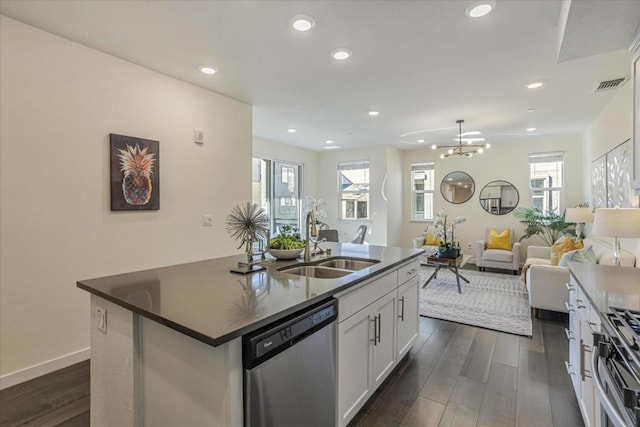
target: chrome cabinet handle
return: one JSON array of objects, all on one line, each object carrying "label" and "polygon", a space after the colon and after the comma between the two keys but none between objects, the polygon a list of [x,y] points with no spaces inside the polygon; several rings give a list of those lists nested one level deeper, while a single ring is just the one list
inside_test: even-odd
[{"label": "chrome cabinet handle", "polygon": [[611,402],[603,384],[598,368],[598,363],[600,355],[598,346],[595,346],[592,353],[591,364],[594,382],[596,386],[596,391],[603,409],[608,415],[609,419],[615,427],[626,427],[626,423]]},{"label": "chrome cabinet handle", "polygon": [[565,306],[568,312],[569,312],[576,311],[574,310],[572,305],[566,302],[565,301]]},{"label": "chrome cabinet handle", "polygon": [[585,352],[589,352],[590,353],[592,352],[587,345],[586,345],[581,342],[580,345],[581,349],[580,350],[580,374],[582,381],[585,381],[587,377],[588,378],[592,378],[591,373],[591,372],[586,369],[585,366],[586,363],[585,358]]},{"label": "chrome cabinet handle", "polygon": [[404,321],[404,312],[405,302],[405,298],[404,296],[399,299],[399,302],[401,302],[401,309],[399,317],[401,321]]},{"label": "chrome cabinet handle", "polygon": [[574,339],[572,332],[572,331],[568,330],[570,329],[564,328],[565,334],[568,341]]},{"label": "chrome cabinet handle", "polygon": [[571,292],[575,290],[575,288],[571,286],[570,285],[569,283],[565,282],[565,285],[568,291]]},{"label": "chrome cabinet handle", "polygon": [[375,316],[369,321],[373,322],[373,329],[374,327],[373,334],[374,335],[373,338],[369,340],[372,341],[375,347],[376,344],[377,346],[377,316]]},{"label": "chrome cabinet handle", "polygon": [[378,323],[377,340],[378,343],[380,343],[381,327],[381,313],[377,315]]},{"label": "chrome cabinet handle", "polygon": [[406,274],[409,276],[414,274],[418,271],[416,270],[418,269],[414,268],[408,271],[407,272]]},{"label": "chrome cabinet handle", "polygon": [[584,302],[582,300],[578,299],[576,299],[577,308],[579,309],[583,308],[587,308],[586,307],[585,305],[580,305]]},{"label": "chrome cabinet handle", "polygon": [[572,365],[566,361],[564,361],[567,372],[570,376],[573,376],[574,374],[571,369],[572,369]]}]

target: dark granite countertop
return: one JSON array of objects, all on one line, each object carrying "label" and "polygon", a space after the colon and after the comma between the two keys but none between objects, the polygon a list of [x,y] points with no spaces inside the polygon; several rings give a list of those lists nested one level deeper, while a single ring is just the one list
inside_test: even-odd
[{"label": "dark granite countertop", "polygon": [[277,271],[278,268],[297,261],[281,261],[265,264],[269,269],[247,275],[229,273],[244,257],[240,255],[177,265],[93,279],[77,281],[78,287],[210,345],[218,346],[304,308],[327,299],[347,288],[393,268],[421,254],[422,250],[338,243],[323,243],[322,248],[332,248],[332,257],[341,256],[381,260],[378,264],[337,279],[321,279],[298,276]]},{"label": "dark granite countertop", "polygon": [[607,322],[606,314],[610,312],[610,307],[615,307],[636,310],[640,310],[640,268],[569,262],[570,274],[575,278],[594,308],[598,310],[602,321]]}]

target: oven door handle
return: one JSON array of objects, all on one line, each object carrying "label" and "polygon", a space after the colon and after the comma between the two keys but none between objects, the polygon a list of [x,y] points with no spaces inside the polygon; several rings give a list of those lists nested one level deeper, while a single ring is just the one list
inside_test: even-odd
[{"label": "oven door handle", "polygon": [[618,413],[608,397],[598,370],[598,364],[600,356],[598,345],[593,347],[591,364],[592,370],[592,376],[596,387],[596,391],[602,407],[615,427],[626,427],[627,424],[619,413]]}]

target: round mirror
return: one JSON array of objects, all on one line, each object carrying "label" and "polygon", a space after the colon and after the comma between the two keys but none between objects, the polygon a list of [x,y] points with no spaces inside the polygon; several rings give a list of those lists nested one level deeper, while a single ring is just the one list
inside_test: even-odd
[{"label": "round mirror", "polygon": [[475,191],[475,184],[471,176],[464,172],[456,171],[457,172],[452,172],[445,176],[442,181],[440,187],[442,196],[450,203],[459,204],[466,202],[472,197]]},{"label": "round mirror", "polygon": [[519,194],[516,188],[509,182],[500,180],[496,180],[491,182],[484,186],[480,192],[479,197],[480,203],[484,210],[495,215],[504,215],[514,210],[517,206],[519,202]]}]

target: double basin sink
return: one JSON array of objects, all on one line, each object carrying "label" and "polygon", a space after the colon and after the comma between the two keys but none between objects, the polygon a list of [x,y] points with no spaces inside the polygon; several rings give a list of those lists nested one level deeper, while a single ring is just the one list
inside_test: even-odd
[{"label": "double basin sink", "polygon": [[376,264],[380,262],[379,260],[347,257],[334,257],[332,258],[322,259],[317,261],[295,264],[279,268],[278,271],[291,274],[308,277],[319,278],[333,279],[342,277]]}]

